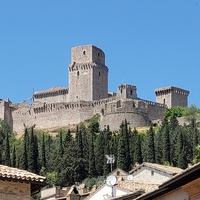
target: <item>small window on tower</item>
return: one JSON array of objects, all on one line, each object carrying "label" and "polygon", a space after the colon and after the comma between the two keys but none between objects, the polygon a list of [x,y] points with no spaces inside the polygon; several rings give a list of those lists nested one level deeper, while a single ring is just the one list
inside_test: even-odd
[{"label": "small window on tower", "polygon": [[165,99],[163,99],[163,103],[165,106],[166,101],[165,103]]},{"label": "small window on tower", "polygon": [[77,76],[79,76],[79,71],[77,71]]},{"label": "small window on tower", "polygon": [[100,75],[100,70],[99,72],[99,77]]},{"label": "small window on tower", "polygon": [[130,95],[133,95],[133,90],[131,90],[130,93]]},{"label": "small window on tower", "polygon": [[99,53],[98,51],[97,56],[100,57],[100,52]]},{"label": "small window on tower", "polygon": [[83,55],[86,55],[86,51],[83,51]]}]

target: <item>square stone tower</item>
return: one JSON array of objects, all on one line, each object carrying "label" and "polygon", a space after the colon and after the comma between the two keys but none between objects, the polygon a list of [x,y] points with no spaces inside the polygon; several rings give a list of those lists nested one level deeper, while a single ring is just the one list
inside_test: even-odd
[{"label": "square stone tower", "polygon": [[179,88],[171,86],[169,86],[167,87],[159,88],[155,90],[156,96],[156,102],[159,103],[167,105],[168,108],[179,106],[187,107],[188,105],[188,99],[189,91]]},{"label": "square stone tower", "polygon": [[117,95],[119,98],[125,99],[129,98],[133,99],[137,99],[136,86],[124,84],[122,84],[118,86],[118,90]]},{"label": "square stone tower", "polygon": [[69,102],[82,101],[91,101],[96,100],[103,99],[108,97],[108,69],[105,65],[105,56],[104,52],[100,49],[92,45],[87,45],[83,46],[79,46],[72,48],[71,53],[71,63],[69,66]]}]

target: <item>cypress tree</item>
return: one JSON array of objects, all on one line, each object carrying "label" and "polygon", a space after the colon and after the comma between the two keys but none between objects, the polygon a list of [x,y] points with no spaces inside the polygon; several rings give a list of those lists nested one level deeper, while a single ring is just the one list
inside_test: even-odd
[{"label": "cypress tree", "polygon": [[103,134],[105,133],[101,132],[100,132],[97,137],[95,143],[95,157],[96,159],[95,164],[96,162],[96,167],[97,175],[101,176],[103,175],[104,161],[105,158],[104,153],[105,146],[104,145],[104,136]]},{"label": "cypress tree", "polygon": [[58,152],[58,156],[61,158],[62,157],[64,152],[63,143],[62,135],[62,131],[60,131],[59,134],[59,141]]},{"label": "cypress tree", "polygon": [[134,158],[135,162],[141,164],[143,161],[142,153],[141,144],[142,140],[141,142],[141,138],[140,134],[137,134],[137,138],[135,147]]},{"label": "cypress tree", "polygon": [[155,134],[152,126],[150,126],[149,130],[147,132],[147,162],[154,163],[155,163],[155,149],[154,140],[154,136]]},{"label": "cypress tree", "polygon": [[29,137],[27,128],[25,128],[24,134],[23,145],[23,149],[21,161],[20,164],[21,162],[21,168],[25,170],[29,169],[28,168],[28,157],[29,147],[28,149],[29,143]]},{"label": "cypress tree", "polygon": [[46,164],[46,154],[45,141],[45,137],[43,132],[42,139],[42,153],[41,151],[42,155],[42,165],[46,170],[47,165]]},{"label": "cypress tree", "polygon": [[[104,146],[104,158],[103,163],[104,161],[103,170],[103,175],[106,176],[110,171],[110,163],[109,165],[106,157],[106,155],[108,155],[113,154],[114,156],[114,152],[111,151],[110,146],[111,145],[113,149],[110,133],[111,134],[109,130],[109,126],[106,126],[108,127],[104,130],[103,134]],[[111,165],[114,166],[114,163]]]},{"label": "cypress tree", "polygon": [[126,154],[125,155],[126,159],[125,157],[126,163],[126,170],[124,171],[129,171],[131,167],[131,163],[130,150],[130,143],[129,145],[130,139],[130,133],[128,127],[127,121],[126,118],[124,124],[123,128],[122,132],[123,130],[123,135],[125,138],[125,150]]},{"label": "cypress tree", "polygon": [[163,155],[162,162],[165,163],[171,163],[170,158],[170,140],[169,131],[169,127],[168,123],[167,118],[164,118],[164,120],[162,126],[162,133],[163,141],[162,139],[163,143]]},{"label": "cypress tree", "polygon": [[4,164],[8,166],[11,166],[10,152],[10,148],[9,139],[8,132],[6,133],[5,142],[5,153]]},{"label": "cypress tree", "polygon": [[163,153],[163,149],[161,148],[163,148],[162,137],[162,132],[160,128],[157,133],[155,135],[155,155],[156,163],[161,164],[162,164]]},{"label": "cypress tree", "polygon": [[89,139],[89,172],[88,170],[89,176],[90,178],[95,177],[97,175],[96,170],[95,160],[94,145],[94,139],[95,141],[94,136],[94,132],[90,132]]},{"label": "cypress tree", "polygon": [[35,156],[38,156],[36,155],[35,154],[35,143],[34,134],[33,127],[31,127],[31,129],[29,141],[29,145],[28,158],[28,169],[30,172],[37,173],[37,171],[35,161],[36,161]]},{"label": "cypress tree", "polygon": [[14,144],[12,155],[12,167],[16,167],[16,151],[15,146]]},{"label": "cypress tree", "polygon": [[135,157],[134,154],[135,156],[136,147],[136,143],[138,132],[136,128],[135,127],[132,133],[131,131],[131,137],[130,148],[131,162],[132,163],[136,163]]},{"label": "cypress tree", "polygon": [[86,129],[85,125],[82,123],[80,123],[79,130],[82,136],[83,152],[83,157],[85,161],[85,168],[88,173],[89,169],[89,139]]},{"label": "cypress tree", "polygon": [[177,150],[178,156],[178,167],[184,169],[187,167],[186,154],[184,146],[185,146],[184,143],[184,139],[182,131],[179,132],[178,142],[178,146]]},{"label": "cypress tree", "polygon": [[117,162],[117,167],[123,170],[126,170],[127,169],[126,162],[126,156],[125,143],[125,139],[121,133],[119,136],[118,147]]},{"label": "cypress tree", "polygon": [[75,140],[76,140],[77,150],[78,148],[77,153],[80,158],[83,158],[83,143],[82,138],[82,134],[79,130],[77,125]]},{"label": "cypress tree", "polygon": [[39,155],[38,146],[38,139],[36,134],[34,134],[34,169],[35,173],[38,173],[39,172],[38,159]]},{"label": "cypress tree", "polygon": [[72,135],[70,129],[68,129],[68,130],[65,137],[64,142],[65,149],[67,146],[68,148],[68,144],[69,146],[72,141]]}]

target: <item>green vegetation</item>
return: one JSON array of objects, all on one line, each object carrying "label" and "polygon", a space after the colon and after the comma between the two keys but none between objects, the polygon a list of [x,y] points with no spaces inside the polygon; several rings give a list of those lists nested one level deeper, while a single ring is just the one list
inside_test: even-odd
[{"label": "green vegetation", "polygon": [[[57,135],[53,138],[48,132],[38,132],[32,126],[30,129],[25,128],[23,138],[19,139],[14,138],[9,128],[4,121],[0,121],[0,164],[16,167],[46,176],[50,185],[67,186],[77,183],[84,182],[90,189],[93,184],[99,185],[105,177],[111,170],[111,164],[107,162],[106,155],[114,155],[115,161],[112,165],[112,170],[118,167],[128,172],[136,163],[149,162],[175,166],[185,169],[189,163],[196,163],[200,161],[200,137],[198,127],[196,121],[199,115],[199,110],[193,106],[187,109],[184,109],[180,107],[167,110],[164,116],[161,126],[157,127],[150,126],[146,131],[139,132],[136,128],[131,131],[125,118],[121,124],[118,132],[111,132],[108,125],[103,131],[99,131],[99,116],[95,116],[89,120],[87,124],[80,123],[73,135],[70,130],[59,130]],[[176,116],[188,116],[189,122],[183,126],[180,126]]]}]

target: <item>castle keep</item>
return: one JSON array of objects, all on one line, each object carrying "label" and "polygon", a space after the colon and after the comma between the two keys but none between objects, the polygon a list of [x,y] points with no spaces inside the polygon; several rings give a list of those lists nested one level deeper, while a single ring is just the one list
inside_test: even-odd
[{"label": "castle keep", "polygon": [[126,84],[122,84],[118,86],[117,92],[108,93],[108,68],[105,64],[105,55],[102,50],[92,45],[85,45],[72,48],[71,55],[71,63],[68,68],[69,82],[69,88],[54,87],[43,91],[33,93],[33,104],[23,103],[13,104],[8,100],[0,100],[0,118],[6,121],[10,126],[12,130],[18,134],[23,132],[25,126],[30,127],[34,125],[38,129],[54,131],[60,128],[73,127],[81,122],[89,119],[94,115],[98,113],[100,116],[100,123],[101,129],[102,129],[109,124],[111,130],[118,130],[122,120],[126,119],[130,127],[143,127],[162,118],[163,113],[167,107],[170,108],[174,106],[187,106],[187,102],[189,91],[172,86],[161,88],[155,90],[156,98],[156,102],[140,99],[137,95],[137,90],[136,86]]}]

